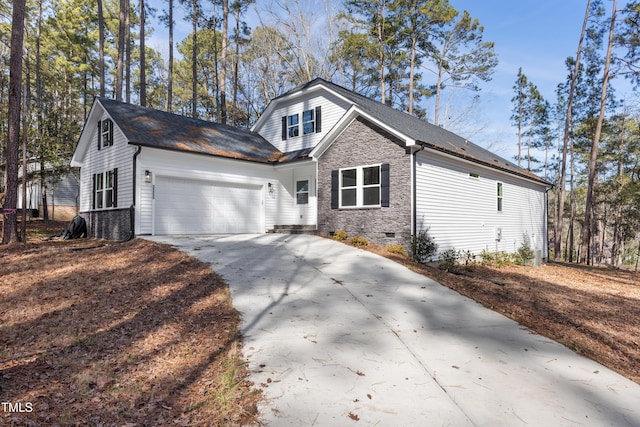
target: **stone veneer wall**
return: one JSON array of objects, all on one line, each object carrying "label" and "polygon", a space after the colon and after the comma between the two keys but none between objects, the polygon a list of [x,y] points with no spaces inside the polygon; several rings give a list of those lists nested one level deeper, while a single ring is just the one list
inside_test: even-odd
[{"label": "stone veneer wall", "polygon": [[127,240],[131,235],[131,208],[126,208],[122,209],[114,209],[99,211],[83,212],[80,214],[87,222],[88,236],[90,237],[111,240]]},{"label": "stone veneer wall", "polygon": [[[395,143],[393,137],[376,126],[362,119],[357,119],[345,130],[319,159],[318,164],[318,232],[329,235],[336,230],[345,230],[349,237],[361,236],[374,243],[383,245],[400,244],[409,252],[411,235],[411,155],[405,153],[405,148]],[[381,208],[341,209],[331,209],[331,171],[342,168],[353,167],[379,163],[390,163],[390,206]]]}]

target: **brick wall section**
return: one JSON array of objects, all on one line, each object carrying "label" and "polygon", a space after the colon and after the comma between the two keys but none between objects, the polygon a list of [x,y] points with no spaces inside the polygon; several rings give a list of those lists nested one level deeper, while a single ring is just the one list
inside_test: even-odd
[{"label": "brick wall section", "polygon": [[80,214],[87,221],[88,235],[90,237],[111,240],[124,240],[130,237],[131,231],[130,208],[124,209],[116,209],[100,211],[83,212]]},{"label": "brick wall section", "polygon": [[[358,118],[344,131],[321,157],[318,162],[318,232],[329,235],[336,230],[345,230],[350,237],[361,236],[374,243],[383,245],[400,244],[408,251],[410,247],[411,231],[411,155],[405,153],[405,148],[397,144],[392,136],[369,122]],[[331,209],[331,170],[380,163],[390,163],[390,206],[381,208],[355,209]],[[388,233],[394,233],[395,237],[388,237]]]}]

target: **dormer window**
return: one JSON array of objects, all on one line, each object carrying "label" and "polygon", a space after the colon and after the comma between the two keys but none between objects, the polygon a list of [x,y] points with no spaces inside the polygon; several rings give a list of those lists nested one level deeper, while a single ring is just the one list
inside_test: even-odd
[{"label": "dormer window", "polygon": [[111,119],[105,119],[98,122],[98,149],[99,149],[113,145],[113,123]]},{"label": "dormer window", "polygon": [[[308,135],[321,132],[321,107],[319,106],[313,109],[305,110],[302,113],[302,119],[299,113],[282,117],[282,140],[286,140],[290,138],[294,138],[303,135]],[[302,135],[300,132],[300,125],[302,125]]]}]

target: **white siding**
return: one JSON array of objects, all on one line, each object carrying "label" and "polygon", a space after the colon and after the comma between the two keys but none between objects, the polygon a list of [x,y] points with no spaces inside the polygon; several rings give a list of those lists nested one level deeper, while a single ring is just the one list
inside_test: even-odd
[{"label": "white siding", "polygon": [[[304,174],[312,170],[315,178],[315,166],[310,162],[293,167],[278,170],[272,165],[247,162],[193,154],[153,149],[144,147],[138,159],[137,168],[139,197],[136,204],[136,234],[154,234],[154,187],[158,178],[173,178],[233,184],[261,189],[261,205],[255,207],[263,218],[263,233],[277,224],[302,224],[299,219],[296,223],[295,196],[293,189],[293,178],[298,168],[302,168]],[[315,224],[315,192],[312,211],[313,215],[304,216],[306,223]],[[144,182],[145,169],[152,173],[152,183],[148,184]],[[269,192],[269,183],[273,189]]]},{"label": "white siding", "polygon": [[[449,249],[468,250],[477,255],[483,250],[515,252],[524,240],[523,235],[527,234],[531,240],[531,248],[540,250],[546,255],[546,245],[545,188],[528,181],[468,162],[458,160],[435,152],[419,152],[416,156],[416,217],[418,229],[429,227],[429,233],[438,245],[439,252]],[[497,212],[497,182],[503,183],[503,211]],[[496,240],[497,229],[501,229],[501,241]],[[471,177],[469,173],[478,174],[477,178]]]},{"label": "white siding", "polygon": [[[306,98],[297,97],[293,100],[287,101],[281,101],[271,113],[266,122],[255,130],[275,146],[282,152],[289,152],[305,148],[315,147],[324,136],[339,120],[350,106],[350,105],[340,98],[332,94],[325,91],[313,91]],[[282,117],[298,113],[301,121],[303,111],[314,109],[321,105],[321,132],[307,135],[302,135],[302,126],[300,122],[300,134],[299,136],[282,140]]]},{"label": "white siding", "polygon": [[[271,228],[275,225],[316,225],[317,221],[316,162],[305,162],[294,167],[288,166],[277,169],[277,180],[272,192],[267,191],[266,198],[266,215],[267,229]],[[309,201],[308,205],[297,205],[296,201],[295,186],[296,180],[308,179],[310,184]]]},{"label": "white siding", "polygon": [[[128,208],[133,202],[133,185],[132,181],[133,165],[133,156],[137,147],[130,146],[119,129],[116,123],[114,123],[114,142],[112,146],[103,148],[99,150],[97,146],[98,140],[97,126],[94,125],[91,141],[86,154],[80,173],[80,198],[79,203],[81,212],[91,211],[92,205],[92,175],[95,173],[100,173],[118,168],[117,195],[117,208]],[[106,114],[99,119],[107,118]]]}]

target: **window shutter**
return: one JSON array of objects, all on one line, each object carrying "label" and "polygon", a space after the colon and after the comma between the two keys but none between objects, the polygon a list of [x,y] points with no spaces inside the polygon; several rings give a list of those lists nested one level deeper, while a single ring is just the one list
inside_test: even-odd
[{"label": "window shutter", "polygon": [[390,207],[390,178],[389,174],[390,170],[390,166],[387,162],[381,165],[381,207]]},{"label": "window shutter", "polygon": [[331,209],[339,209],[339,171],[334,169],[331,173]]},{"label": "window shutter", "polygon": [[113,196],[113,203],[112,205],[115,209],[117,206],[117,194],[118,170],[116,167],[113,171],[113,180],[112,184],[113,190],[112,192]]},{"label": "window shutter", "polygon": [[[97,149],[100,150],[101,148],[101,137],[102,139],[101,130],[101,125],[102,121],[100,120],[98,121],[97,130]],[[95,187],[94,188],[95,190]]]},{"label": "window shutter", "polygon": [[96,174],[93,174],[92,177],[92,185],[93,189],[92,194],[92,209],[95,210],[96,206],[96,190],[97,192],[96,183],[97,185],[96,178]]},{"label": "window shutter", "polygon": [[286,140],[287,138],[287,118],[288,117],[284,116],[282,118],[282,140]]},{"label": "window shutter", "polygon": [[316,133],[320,133],[321,131],[321,106],[317,106],[315,109],[315,127],[316,127],[315,131]]}]

